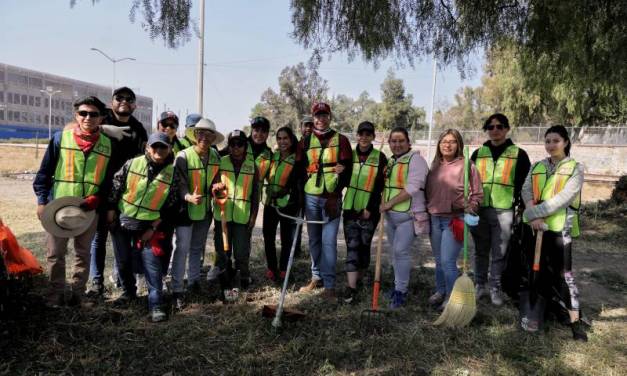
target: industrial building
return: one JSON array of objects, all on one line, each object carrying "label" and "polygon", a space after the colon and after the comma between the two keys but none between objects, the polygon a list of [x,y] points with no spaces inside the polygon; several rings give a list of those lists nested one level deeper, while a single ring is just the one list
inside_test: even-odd
[{"label": "industrial building", "polygon": [[[0,139],[15,138],[48,138],[49,114],[51,110],[51,122],[52,133],[62,128],[73,119],[73,102],[77,99],[90,95],[95,96],[109,106],[111,99],[111,88],[104,86],[10,65],[0,63]],[[133,114],[144,126],[150,132],[152,121],[153,103],[152,98],[137,95],[137,108]],[[53,93],[51,97],[48,93]]]}]

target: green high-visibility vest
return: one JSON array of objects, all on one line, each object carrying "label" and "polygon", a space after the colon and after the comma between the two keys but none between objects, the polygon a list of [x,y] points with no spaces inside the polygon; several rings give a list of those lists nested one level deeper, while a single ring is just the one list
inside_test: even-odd
[{"label": "green high-visibility vest", "polygon": [[[545,164],[538,162],[532,167],[532,184],[534,201],[538,204],[555,196],[562,191],[567,181],[571,178],[575,171],[577,163],[573,158],[566,161],[562,161],[556,166],[555,173],[547,178],[548,173]],[[563,208],[544,219],[550,231],[561,232],[565,227],[567,215],[567,208]],[[581,191],[574,200],[570,203],[569,208],[575,212],[570,233],[572,237],[580,236],[579,213],[581,202]]]},{"label": "green high-visibility vest", "polygon": [[105,177],[111,154],[111,142],[109,138],[102,133],[99,136],[98,140],[91,151],[86,156],[74,140],[73,130],[66,130],[62,132],[61,138],[59,158],[56,165],[54,177],[53,192],[53,197],[57,198],[69,196],[84,197],[97,193]]},{"label": "green high-visibility vest", "polygon": [[308,161],[308,165],[307,169],[308,177],[304,189],[306,193],[314,195],[319,195],[325,192],[333,192],[337,186],[338,182],[338,176],[335,172],[335,166],[337,165],[339,152],[339,133],[336,132],[329,141],[327,146],[323,148],[319,140],[316,136],[310,134],[310,144],[306,154]]},{"label": "green high-visibility vest", "polygon": [[196,193],[202,196],[201,202],[197,205],[187,202],[188,215],[191,220],[204,220],[207,216],[210,191],[211,184],[218,172],[220,163],[220,157],[215,149],[209,147],[208,156],[208,162],[206,166],[203,165],[201,158],[192,146],[184,150],[187,163],[188,187],[189,193]]},{"label": "green high-visibility vest", "polygon": [[343,209],[348,210],[361,211],[367,207],[372,190],[373,191],[379,166],[380,156],[380,152],[373,148],[364,163],[360,163],[356,150],[353,150],[353,165],[351,179],[344,198]]},{"label": "green high-visibility vest", "polygon": [[182,137],[184,138],[179,139],[180,143],[183,145],[184,149],[188,148],[194,145],[194,141],[193,143],[187,136]]},{"label": "green high-visibility vest", "polygon": [[[295,154],[291,154],[284,159],[281,159],[279,150],[273,154],[267,179],[267,184],[265,187],[265,194],[264,205],[273,205],[271,198],[273,194],[280,191],[286,186],[292,172],[295,162]],[[276,206],[280,208],[286,207],[289,201],[290,195],[287,194],[283,196],[275,198]]]},{"label": "green high-visibility vest", "polygon": [[183,142],[183,139],[179,139],[176,135],[174,138],[171,143],[172,145],[172,151],[175,157],[180,151],[181,151],[185,149],[190,146],[186,144],[188,143]]},{"label": "green high-visibility vest", "polygon": [[[409,164],[412,157],[413,153],[410,151],[399,158],[392,157],[388,161],[384,189],[384,199],[386,202],[397,196],[406,187],[409,169]],[[410,198],[397,204],[392,207],[391,211],[402,212],[406,212],[410,211],[412,199]]]},{"label": "green high-visibility vest", "polygon": [[[243,224],[248,224],[251,213],[251,202],[255,169],[255,162],[251,154],[247,153],[243,163],[238,174],[236,174],[229,155],[221,157],[219,172],[221,181],[226,185],[227,193],[227,198],[225,206],[225,221]],[[222,216],[219,210],[215,210],[214,216],[218,221],[222,221]],[[214,198],[214,206],[216,209],[219,207]]]},{"label": "green high-visibility vest", "polygon": [[495,163],[491,152],[489,146],[483,146],[478,150],[476,164],[478,171],[482,181],[483,195],[482,207],[492,207],[498,209],[511,209],[514,201],[514,185],[517,160],[519,152],[519,148],[514,145],[508,146]]},{"label": "green high-visibility vest", "polygon": [[126,179],[125,191],[118,205],[120,212],[130,217],[140,220],[153,221],[160,218],[159,212],[166,200],[172,184],[174,172],[174,167],[170,164],[165,166],[152,180],[148,181],[148,161],[146,156],[139,156],[132,159]]}]

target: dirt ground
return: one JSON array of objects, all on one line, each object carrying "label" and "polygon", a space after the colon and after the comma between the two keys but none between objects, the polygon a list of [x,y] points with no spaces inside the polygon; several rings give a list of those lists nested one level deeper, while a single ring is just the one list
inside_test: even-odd
[{"label": "dirt ground", "polygon": [[[477,316],[468,328],[457,330],[434,328],[431,324],[438,314],[425,303],[433,288],[433,261],[427,239],[415,243],[416,266],[413,270],[408,308],[387,314],[374,333],[361,319],[360,312],[369,307],[370,287],[360,293],[360,302],[354,306],[324,303],[317,295],[297,294],[296,290],[309,279],[309,261],[303,257],[297,260],[286,303],[307,313],[307,319],[296,323],[286,323],[283,332],[272,331],[269,322],[259,316],[262,305],[276,303],[280,287],[263,279],[265,261],[259,221],[253,236],[252,270],[256,282],[239,304],[226,306],[217,300],[217,287],[203,283],[201,294],[191,296],[188,307],[182,312],[171,315],[168,322],[158,325],[147,323],[145,301],[128,309],[116,309],[107,301],[96,306],[50,311],[35,303],[18,318],[0,325],[0,375],[31,374],[198,374],[278,374],[354,375],[439,374],[444,375],[505,374],[622,375],[627,366],[627,280],[625,276],[627,245],[625,212],[607,214],[602,207],[584,219],[584,235],[575,242],[574,264],[585,312],[592,322],[589,343],[575,343],[570,338],[570,330],[556,323],[547,325],[546,335],[530,336],[516,329],[517,312],[510,304],[497,309],[485,302],[480,302]],[[23,246],[32,249],[44,266],[44,232],[35,216],[35,202],[31,181],[0,177],[0,216],[12,229]],[[338,237],[338,289],[345,285],[342,268],[346,247],[341,233]],[[389,288],[393,276],[386,256],[383,278],[384,291]],[[34,299],[41,293],[45,278],[35,280]],[[108,284],[109,299],[120,293]],[[111,252],[109,247],[107,274],[110,270]],[[214,249],[210,238],[206,250]]]}]

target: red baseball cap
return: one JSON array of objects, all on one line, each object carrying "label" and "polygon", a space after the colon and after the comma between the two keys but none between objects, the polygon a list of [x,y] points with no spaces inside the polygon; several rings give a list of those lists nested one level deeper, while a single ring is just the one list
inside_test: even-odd
[{"label": "red baseball cap", "polygon": [[317,102],[312,105],[311,112],[314,116],[319,113],[324,113],[331,114],[331,110],[330,106],[326,103],[322,102]]}]

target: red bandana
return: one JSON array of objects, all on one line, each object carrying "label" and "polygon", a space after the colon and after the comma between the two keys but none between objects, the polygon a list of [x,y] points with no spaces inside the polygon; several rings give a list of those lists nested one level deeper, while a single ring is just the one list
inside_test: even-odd
[{"label": "red bandana", "polygon": [[90,152],[98,141],[100,134],[99,129],[92,133],[87,132],[81,129],[79,125],[76,125],[73,131],[74,140],[82,151],[86,154]]}]

